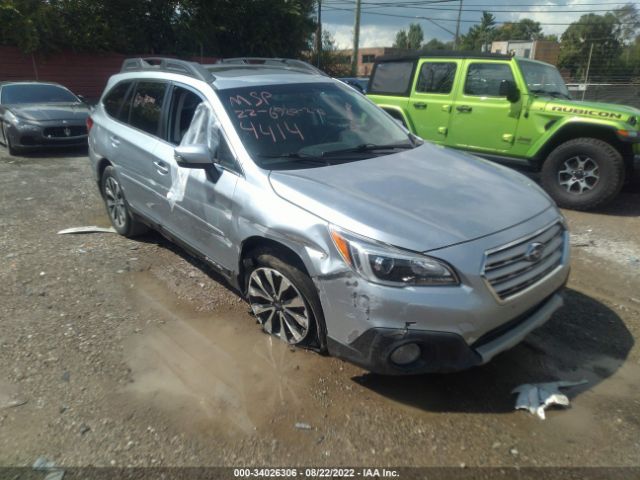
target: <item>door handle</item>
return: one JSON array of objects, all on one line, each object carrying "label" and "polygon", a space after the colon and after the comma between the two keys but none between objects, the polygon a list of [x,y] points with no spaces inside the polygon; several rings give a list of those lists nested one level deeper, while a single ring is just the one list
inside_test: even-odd
[{"label": "door handle", "polygon": [[419,109],[425,109],[427,108],[427,104],[423,102],[416,102],[413,104],[414,108]]},{"label": "door handle", "polygon": [[461,105],[456,107],[456,110],[462,113],[469,113],[472,111],[472,107],[471,107],[467,105]]},{"label": "door handle", "polygon": [[160,161],[153,161],[154,165],[155,165],[157,170],[161,175],[165,175],[169,173],[169,169],[168,165],[164,162]]},{"label": "door handle", "polygon": [[115,147],[119,146],[121,141],[120,140],[117,136],[112,135],[110,138],[112,145]]}]

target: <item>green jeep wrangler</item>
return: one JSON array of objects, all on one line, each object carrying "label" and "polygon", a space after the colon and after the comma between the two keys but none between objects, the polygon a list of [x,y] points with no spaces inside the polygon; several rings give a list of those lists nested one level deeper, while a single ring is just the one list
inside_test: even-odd
[{"label": "green jeep wrangler", "polygon": [[618,194],[627,176],[632,173],[635,147],[640,140],[639,110],[620,105],[573,101],[558,69],[546,63],[496,54],[438,53],[417,56],[382,57],[376,61],[369,83],[367,96],[417,135],[429,141],[451,147],[470,151],[479,156],[498,162],[528,167],[540,172],[542,185],[561,207],[585,210],[604,205]]}]

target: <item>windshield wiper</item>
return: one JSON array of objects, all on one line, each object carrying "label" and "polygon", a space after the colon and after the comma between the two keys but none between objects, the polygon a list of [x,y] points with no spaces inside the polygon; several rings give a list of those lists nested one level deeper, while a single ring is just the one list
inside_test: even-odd
[{"label": "windshield wiper", "polygon": [[370,144],[361,144],[354,147],[336,150],[322,152],[321,157],[325,157],[344,154],[353,153],[359,153],[370,152],[380,150],[409,149],[415,148],[415,145],[412,143],[398,143],[396,144],[388,144],[384,145]]},{"label": "windshield wiper", "polygon": [[257,154],[258,157],[265,158],[274,158],[291,159],[296,160],[296,163],[305,163],[309,164],[326,166],[331,165],[329,162],[319,157],[308,155],[302,155],[296,152],[287,152],[289,153],[275,154]]},{"label": "windshield wiper", "polygon": [[548,95],[554,97],[558,97],[565,98],[571,100],[571,96],[562,92],[556,91],[549,91],[541,89],[532,89],[531,92],[537,95]]}]

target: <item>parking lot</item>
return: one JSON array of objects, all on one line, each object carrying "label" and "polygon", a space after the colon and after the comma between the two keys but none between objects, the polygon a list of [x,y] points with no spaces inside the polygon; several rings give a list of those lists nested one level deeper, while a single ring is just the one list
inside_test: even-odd
[{"label": "parking lot", "polygon": [[[543,327],[486,366],[457,374],[404,377],[378,377],[339,360],[296,349],[262,333],[243,300],[205,266],[155,233],[132,241],[114,234],[56,235],[60,229],[88,225],[110,225],[91,173],[85,151],[10,157],[3,148],[0,159],[0,465],[31,465],[40,455],[66,466],[306,465],[509,466],[599,466],[636,465],[640,454],[640,351],[635,340],[640,333],[640,182],[636,179],[610,207],[598,213],[566,212],[572,234],[572,272],[562,309]],[[550,410],[545,421],[514,408],[513,388],[525,383],[586,379],[589,383],[568,390],[572,408]]]}]

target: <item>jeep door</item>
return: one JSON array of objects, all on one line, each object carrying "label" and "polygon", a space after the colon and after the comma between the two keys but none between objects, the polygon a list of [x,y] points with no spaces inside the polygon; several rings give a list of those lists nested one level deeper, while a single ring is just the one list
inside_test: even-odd
[{"label": "jeep door", "polygon": [[[158,195],[164,199],[163,227],[172,235],[200,253],[224,270],[231,270],[237,258],[234,254],[230,234],[232,218],[233,196],[241,171],[221,129],[216,133],[220,138],[220,142],[215,151],[211,153],[212,165],[202,169],[183,168],[177,165],[175,158],[175,147],[182,144],[185,136],[190,145],[190,138],[196,138],[199,143],[215,132],[205,131],[204,126],[209,122],[201,122],[193,116],[201,105],[209,106],[208,111],[213,114],[209,101],[201,94],[189,86],[176,83],[172,85],[165,122],[165,134],[155,153],[155,162],[164,166],[168,172],[157,170],[154,177]],[[203,129],[199,135],[190,135],[202,125]],[[180,184],[180,176],[186,177],[186,181]],[[171,202],[167,197],[171,190]]]},{"label": "jeep door", "polygon": [[495,60],[467,59],[463,64],[462,81],[458,82],[456,99],[453,106],[446,145],[454,147],[501,154],[508,153],[512,148],[522,108],[522,98],[512,104],[502,92],[501,84],[508,82],[515,82],[512,62]]},{"label": "jeep door", "polygon": [[421,137],[435,143],[444,143],[447,136],[451,113],[454,101],[454,85],[456,81],[456,74],[460,69],[462,61],[458,60],[422,59],[418,65],[418,72],[413,87],[408,106],[413,123],[415,133]]}]

